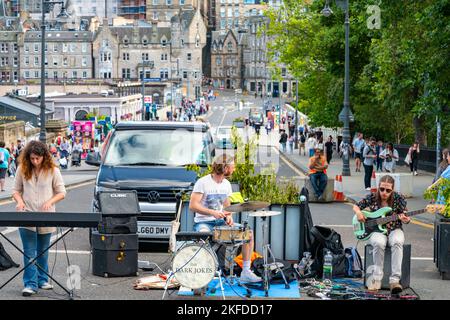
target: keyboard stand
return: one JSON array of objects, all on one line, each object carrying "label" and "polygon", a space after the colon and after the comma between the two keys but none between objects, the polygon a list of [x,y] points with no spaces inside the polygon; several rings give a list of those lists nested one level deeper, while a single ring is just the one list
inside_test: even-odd
[{"label": "keyboard stand", "polygon": [[[15,275],[2,285],[0,286],[0,290],[3,288],[13,280],[29,266],[36,263],[37,259],[48,251],[57,243],[74,230],[72,226],[63,234],[46,248],[42,253],[37,256],[19,271]],[[63,286],[48,273],[39,266],[41,265],[36,264],[36,267],[46,274],[51,280],[61,288],[68,294],[70,300],[74,300],[74,292],[73,287],[70,291]],[[0,235],[15,248],[26,258],[29,259],[22,250],[11,241],[0,231]]]}]

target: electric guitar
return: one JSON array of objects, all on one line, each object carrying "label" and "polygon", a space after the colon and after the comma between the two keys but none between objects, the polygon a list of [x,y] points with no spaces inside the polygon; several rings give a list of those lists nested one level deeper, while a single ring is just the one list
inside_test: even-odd
[{"label": "electric guitar", "polygon": [[[368,240],[373,232],[379,232],[385,234],[387,233],[387,229],[385,225],[393,221],[399,220],[398,214],[394,214],[390,216],[386,215],[391,212],[392,208],[388,207],[384,207],[374,212],[366,211],[361,211],[364,216],[365,216],[366,220],[365,222],[361,222],[357,220],[357,215],[355,214],[352,221],[354,232],[355,237],[359,240]],[[434,213],[443,209],[443,205],[426,205],[428,206],[424,209],[417,210],[404,213],[404,215],[409,217],[427,212]]]}]

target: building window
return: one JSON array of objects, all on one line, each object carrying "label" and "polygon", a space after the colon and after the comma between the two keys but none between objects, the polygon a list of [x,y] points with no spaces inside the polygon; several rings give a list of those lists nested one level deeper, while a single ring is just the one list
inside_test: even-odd
[{"label": "building window", "polygon": [[39,52],[39,44],[34,44],[34,51],[35,53]]},{"label": "building window", "polygon": [[233,50],[232,43],[230,42],[228,42],[227,45],[228,52],[232,52]]},{"label": "building window", "polygon": [[282,76],[285,77],[286,77],[286,68],[282,68],[281,73]]},{"label": "building window", "polygon": [[25,71],[24,74],[24,78],[26,79],[30,78],[30,72],[29,71]]},{"label": "building window", "polygon": [[122,69],[122,78],[125,79],[130,79],[131,77],[131,70],[128,68],[124,69]]},{"label": "building window", "polygon": [[13,66],[16,67],[18,66],[18,58],[16,55],[13,59]]},{"label": "building window", "polygon": [[3,66],[7,66],[9,64],[8,61],[8,57],[2,57],[1,60],[0,65]]},{"label": "building window", "polygon": [[167,40],[166,39],[162,39],[161,41],[162,47],[166,47],[167,43]]},{"label": "building window", "polygon": [[53,57],[53,64],[54,66],[58,66],[58,64],[59,62],[57,57]]},{"label": "building window", "polygon": [[159,0],[152,0],[152,4],[154,5],[158,5],[159,4]]},{"label": "building window", "polygon": [[29,51],[29,45],[25,45],[24,48],[24,50],[27,54]]},{"label": "building window", "polygon": [[18,77],[18,71],[14,71],[13,74],[13,81],[18,81],[19,80]]},{"label": "building window", "polygon": [[75,52],[76,50],[76,44],[74,43],[70,43],[70,52]]},{"label": "building window", "polygon": [[77,78],[77,71],[72,71],[72,78]]},{"label": "building window", "polygon": [[187,53],[187,59],[188,61],[192,61],[192,54],[191,53]]},{"label": "building window", "polygon": [[180,5],[185,5],[185,0],[180,0]]},{"label": "building window", "polygon": [[158,20],[158,12],[153,12],[153,20]]},{"label": "building window", "polygon": [[166,69],[161,69],[160,72],[160,78],[163,79],[168,79],[168,70]]},{"label": "building window", "polygon": [[172,0],[166,0],[166,5],[172,5]]},{"label": "building window", "polygon": [[82,57],[82,66],[87,66],[87,57]]},{"label": "building window", "polygon": [[8,52],[8,43],[1,43],[1,47],[0,51],[6,53]]},{"label": "building window", "polygon": [[65,52],[69,51],[68,50],[68,44],[67,43],[63,43],[63,47],[62,51]]},{"label": "building window", "polygon": [[129,53],[123,53],[123,60],[125,61],[129,61],[130,60],[130,56]]},{"label": "building window", "polygon": [[221,7],[220,12],[220,16],[221,18],[225,18],[226,16],[226,9],[223,7]]},{"label": "building window", "polygon": [[58,79],[58,71],[54,71],[53,73],[53,77],[54,79]]},{"label": "building window", "polygon": [[34,77],[37,78],[41,77],[39,75],[39,71],[35,71],[34,73]]},{"label": "building window", "polygon": [[147,53],[142,53],[142,60],[144,61],[148,61],[149,59],[149,54]]},{"label": "building window", "polygon": [[166,54],[161,54],[161,61],[167,61],[168,59],[168,55]]},{"label": "building window", "polygon": [[226,28],[226,19],[222,19],[221,21],[220,19],[220,29],[223,30]]},{"label": "building window", "polygon": [[87,71],[83,71],[82,76],[85,80],[87,77]]},{"label": "building window", "polygon": [[183,71],[183,79],[187,79],[188,77],[188,72],[187,71]]},{"label": "building window", "polygon": [[58,45],[55,43],[53,46],[53,52],[58,52]]},{"label": "building window", "polygon": [[87,52],[87,43],[82,43],[82,52],[85,53]]},{"label": "building window", "polygon": [[39,65],[39,57],[34,57],[34,65],[37,66]]},{"label": "building window", "polygon": [[222,64],[222,60],[219,56],[217,59],[216,57],[216,65],[219,66]]}]

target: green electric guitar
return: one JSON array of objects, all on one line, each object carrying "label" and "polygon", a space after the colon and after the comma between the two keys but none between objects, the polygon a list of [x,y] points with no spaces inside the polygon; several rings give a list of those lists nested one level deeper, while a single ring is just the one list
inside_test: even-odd
[{"label": "green electric guitar", "polygon": [[[398,215],[394,214],[390,216],[386,215],[391,212],[392,208],[388,207],[384,207],[374,212],[362,211],[363,215],[366,217],[366,221],[364,223],[359,221],[358,220],[356,215],[354,215],[352,223],[353,225],[355,237],[359,240],[365,240],[369,239],[373,232],[378,232],[386,234],[387,232],[386,224],[399,219]],[[405,213],[405,216],[409,217],[427,212],[434,213],[442,209],[442,205],[428,205],[425,209],[416,210]]]}]

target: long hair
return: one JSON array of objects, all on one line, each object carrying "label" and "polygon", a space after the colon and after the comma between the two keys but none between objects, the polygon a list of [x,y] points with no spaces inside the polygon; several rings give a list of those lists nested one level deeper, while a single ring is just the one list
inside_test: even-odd
[{"label": "long hair", "polygon": [[212,173],[214,173],[218,175],[221,175],[225,173],[225,168],[233,163],[234,163],[234,157],[225,153],[224,154],[217,156],[214,160],[212,166]]},{"label": "long hair", "polygon": [[[380,178],[379,185],[382,183],[388,183],[392,185],[392,189],[394,190],[395,182],[394,178],[391,177],[393,176],[388,175],[384,175],[384,176]],[[394,200],[394,191],[392,191],[387,201],[388,205],[392,208]],[[379,189],[376,194],[376,200],[379,208],[380,206],[381,208],[381,197]]]},{"label": "long hair", "polygon": [[39,141],[30,141],[22,151],[19,156],[19,160],[21,171],[25,180],[30,180],[32,177],[32,172],[33,166],[31,162],[31,154],[43,157],[43,161],[41,167],[44,174],[48,174],[48,173],[53,171],[56,166],[53,161],[52,155],[51,155],[47,146],[43,143]]},{"label": "long hair", "polygon": [[450,165],[447,160],[447,157],[450,151],[449,149],[445,149],[442,151],[443,157],[443,158],[439,166],[441,166],[439,167],[445,170],[449,165]]}]

